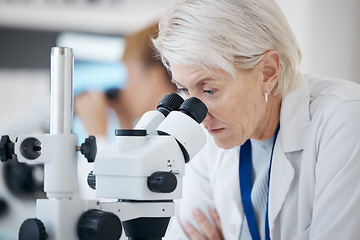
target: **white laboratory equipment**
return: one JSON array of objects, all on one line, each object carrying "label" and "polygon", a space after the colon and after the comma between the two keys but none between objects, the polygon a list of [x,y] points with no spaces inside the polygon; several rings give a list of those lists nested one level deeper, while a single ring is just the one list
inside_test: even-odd
[{"label": "white laboratory equipment", "polygon": [[[51,55],[51,95],[50,134],[26,135],[19,136],[14,143],[5,135],[0,139],[0,161],[9,161],[14,158],[23,163],[44,165],[44,190],[48,199],[38,199],[36,205],[36,217],[24,221],[19,230],[19,239],[35,240],[86,240],[116,240],[120,238],[123,226],[127,237],[132,240],[141,239],[160,239],[164,236],[170,219],[175,213],[174,199],[180,199],[182,195],[182,179],[184,175],[185,163],[192,159],[206,142],[205,134],[200,124],[207,114],[207,107],[198,98],[190,98],[184,101],[178,94],[167,94],[155,110],[145,113],[134,129],[119,129],[115,131],[117,141],[97,154],[95,137],[89,136],[81,146],[77,146],[78,138],[72,131],[73,107],[73,54],[71,48],[53,47]],[[94,163],[94,169],[84,181],[88,181],[89,185],[96,190],[97,200],[75,199],[74,194],[77,190],[77,151],[81,151],[89,161]]]}]

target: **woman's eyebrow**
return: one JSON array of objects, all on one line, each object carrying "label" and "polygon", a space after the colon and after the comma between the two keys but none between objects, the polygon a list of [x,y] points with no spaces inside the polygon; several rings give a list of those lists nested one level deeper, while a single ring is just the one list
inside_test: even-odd
[{"label": "woman's eyebrow", "polygon": [[[201,85],[205,82],[211,82],[217,80],[213,77],[207,76],[203,78],[196,82],[196,84],[193,84],[196,86]],[[173,78],[172,77],[171,82],[178,86],[182,86],[182,84],[178,82]]]}]

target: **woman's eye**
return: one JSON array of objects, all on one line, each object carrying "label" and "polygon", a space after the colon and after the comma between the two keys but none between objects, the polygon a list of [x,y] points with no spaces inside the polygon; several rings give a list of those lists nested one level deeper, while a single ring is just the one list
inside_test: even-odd
[{"label": "woman's eye", "polygon": [[188,93],[188,90],[185,88],[178,88],[178,91],[182,93]]},{"label": "woman's eye", "polygon": [[203,90],[203,93],[205,93],[209,95],[213,95],[215,92],[216,91],[210,90]]}]

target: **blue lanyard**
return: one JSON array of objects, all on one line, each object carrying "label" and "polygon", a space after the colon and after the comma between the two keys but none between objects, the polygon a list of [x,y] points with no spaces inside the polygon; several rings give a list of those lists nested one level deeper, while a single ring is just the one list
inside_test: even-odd
[{"label": "blue lanyard", "polygon": [[[239,170],[240,184],[241,196],[245,214],[248,224],[249,229],[253,240],[260,240],[259,232],[256,224],[255,217],[251,200],[252,182],[252,164],[251,143],[249,138],[241,147],[240,152],[239,159],[240,157]],[[267,201],[266,213],[265,220],[265,239],[270,240],[269,228],[268,219],[268,199]],[[273,154],[275,143],[280,126],[279,124],[275,133],[275,135],[271,154],[270,161],[268,183],[269,187],[271,166]]]}]

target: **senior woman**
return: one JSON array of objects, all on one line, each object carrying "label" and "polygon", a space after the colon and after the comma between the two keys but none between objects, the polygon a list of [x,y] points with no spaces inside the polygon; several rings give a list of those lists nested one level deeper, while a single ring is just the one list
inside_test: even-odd
[{"label": "senior woman", "polygon": [[176,216],[172,219],[166,238],[171,239],[314,239],[359,239],[360,232],[360,87],[352,82],[302,75],[299,71],[301,56],[296,40],[282,12],[273,0],[189,0],[180,2],[172,7],[159,23],[159,35],[153,41],[164,63],[172,73],[173,81],[185,97],[193,96],[203,100],[209,110],[203,124],[209,135],[207,144],[186,167],[183,197],[177,204]]}]

